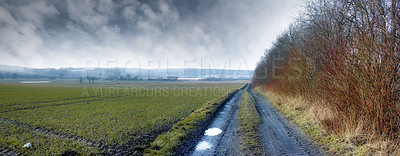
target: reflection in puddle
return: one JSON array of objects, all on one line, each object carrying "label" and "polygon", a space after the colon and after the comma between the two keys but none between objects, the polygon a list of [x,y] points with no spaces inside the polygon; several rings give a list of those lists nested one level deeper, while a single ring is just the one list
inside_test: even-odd
[{"label": "reflection in puddle", "polygon": [[215,136],[220,134],[221,132],[222,134],[222,130],[218,128],[209,128],[211,129],[207,129],[205,132],[205,135],[208,136]]},{"label": "reflection in puddle", "polygon": [[208,142],[204,141],[200,142],[196,147],[196,150],[203,150],[211,148],[212,145]]}]

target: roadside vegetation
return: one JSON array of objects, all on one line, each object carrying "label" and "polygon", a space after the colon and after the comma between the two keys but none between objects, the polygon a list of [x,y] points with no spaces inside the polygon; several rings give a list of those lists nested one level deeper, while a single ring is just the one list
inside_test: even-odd
[{"label": "roadside vegetation", "polygon": [[261,145],[259,124],[261,123],[261,120],[259,115],[255,107],[254,101],[252,97],[248,91],[244,91],[242,95],[242,99],[241,103],[238,117],[239,129],[241,136],[240,142],[242,154],[249,155],[261,155],[264,153],[263,150],[263,146]]},{"label": "roadside vegetation", "polygon": [[172,155],[177,154],[177,151],[188,139],[193,138],[201,131],[201,128],[205,126],[211,119],[215,114],[220,107],[230,99],[240,88],[236,88],[231,90],[224,95],[218,98],[206,103],[200,108],[196,110],[184,119],[174,125],[171,129],[164,133],[158,136],[152,144],[150,148],[146,150],[144,155]]},{"label": "roadside vegetation", "polygon": [[[396,0],[353,0],[345,1],[335,0],[331,1],[319,0],[311,0],[305,10],[286,32],[279,36],[273,46],[265,52],[265,56],[258,63],[253,81],[253,86],[267,93],[270,98],[275,96],[275,102],[286,114],[295,118],[303,118],[309,120],[311,125],[318,127],[321,131],[321,135],[325,135],[333,140],[331,144],[338,141],[349,145],[355,154],[379,154],[400,155],[400,137],[400,96],[399,92],[400,60],[400,2]],[[329,149],[335,145],[328,145]]]},{"label": "roadside vegetation", "polygon": [[[232,89],[240,88],[242,84],[236,83],[215,84],[197,83],[178,84],[174,83],[145,83],[105,84],[96,84],[84,86],[77,84],[63,84],[59,85],[49,84],[22,85],[9,83],[0,85],[0,97],[12,96],[2,99],[0,106],[0,124],[5,125],[1,127],[0,138],[0,149],[6,148],[18,153],[38,155],[60,154],[66,151],[74,151],[81,154],[98,153],[112,154],[122,152],[140,155],[160,133],[164,132],[196,110],[204,106],[206,102],[224,95]],[[33,148],[21,148],[25,143],[31,143]],[[82,96],[82,92],[86,92],[85,86],[88,93]],[[100,95],[100,89],[104,91]]]}]

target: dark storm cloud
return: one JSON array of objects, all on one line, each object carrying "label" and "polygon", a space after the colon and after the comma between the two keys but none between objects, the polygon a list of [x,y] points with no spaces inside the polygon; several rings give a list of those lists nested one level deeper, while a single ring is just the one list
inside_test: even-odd
[{"label": "dark storm cloud", "polygon": [[[248,68],[252,68],[264,49],[269,47],[275,36],[285,29],[302,1],[280,0],[151,0],[69,0],[65,1],[59,0],[54,1],[34,0],[18,1],[10,0],[0,2],[0,42],[1,64],[42,67],[79,66],[86,66],[85,62],[96,60],[103,66],[109,66],[109,62],[113,62],[118,66],[124,66],[129,62],[135,66],[140,66],[145,68],[160,67],[177,67],[198,66],[202,63],[208,64],[213,62],[221,68],[229,62],[236,65],[231,68],[238,68],[239,64],[246,64]],[[152,67],[151,62],[157,62]]]}]

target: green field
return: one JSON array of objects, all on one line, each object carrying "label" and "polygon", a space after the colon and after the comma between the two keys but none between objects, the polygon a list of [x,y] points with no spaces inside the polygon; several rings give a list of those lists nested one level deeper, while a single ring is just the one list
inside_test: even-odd
[{"label": "green field", "polygon": [[[167,130],[173,125],[184,118],[207,102],[224,95],[230,90],[239,88],[244,84],[238,83],[209,83],[143,82],[100,83],[90,84],[70,83],[29,84],[9,83],[0,83],[0,148],[7,149],[26,154],[60,154],[66,151],[74,151],[79,153],[113,153],[112,150],[125,151],[129,153],[138,154],[159,134]],[[33,143],[31,148],[21,148],[27,142]],[[112,148],[111,152],[106,150]]]}]

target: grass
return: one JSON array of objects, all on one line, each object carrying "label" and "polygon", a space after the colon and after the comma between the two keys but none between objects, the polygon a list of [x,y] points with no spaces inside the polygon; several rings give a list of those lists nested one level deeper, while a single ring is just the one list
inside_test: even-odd
[{"label": "grass", "polygon": [[332,114],[329,109],[321,107],[315,103],[315,105],[305,104],[310,102],[300,97],[295,97],[279,94],[269,91],[265,91],[260,88],[254,90],[256,90],[267,98],[273,105],[279,111],[291,121],[300,128],[329,155],[380,155],[391,154],[396,155],[396,154],[388,152],[388,148],[389,142],[360,143],[360,139],[358,136],[363,134],[355,133],[351,131],[345,134],[338,134],[330,133],[321,125],[321,121],[329,119]]},{"label": "grass", "polygon": [[4,108],[3,107],[19,105],[30,105],[51,102],[55,102],[63,100],[73,99],[80,98],[88,98],[82,95],[83,87],[64,87],[44,85],[35,85],[37,86],[11,83],[0,83],[0,107]]},{"label": "grass", "polygon": [[[2,99],[0,106],[0,117],[3,118],[58,133],[67,137],[77,137],[107,145],[119,148],[127,147],[134,151],[146,148],[149,144],[159,133],[169,129],[173,125],[181,120],[190,114],[195,110],[203,106],[206,102],[224,95],[230,89],[239,88],[242,84],[201,84],[151,83],[101,84],[87,85],[89,84],[63,84],[59,85],[51,84],[30,85],[12,84],[9,83],[5,84],[0,84],[0,97],[7,97],[7,95],[14,95],[7,98]],[[18,152],[39,154],[57,153],[70,149],[85,154],[97,152],[100,149],[88,150],[79,150],[78,145],[71,147],[68,146],[57,148],[46,144],[46,140],[38,146],[38,142],[41,142],[42,137],[31,137],[27,139],[19,139],[10,140],[8,136],[18,137],[17,133],[13,133],[18,125],[4,127],[0,137],[13,143],[0,144],[0,148],[6,146]],[[63,144],[68,140],[46,136],[49,139],[56,145]],[[34,149],[18,148],[28,141],[33,142]],[[28,129],[25,136],[42,135],[37,132],[29,132]],[[77,144],[80,142],[69,141],[68,144]],[[18,100],[18,92],[22,96]],[[83,98],[81,94],[87,92]],[[101,95],[99,90],[103,90]],[[99,101],[89,101],[94,99]],[[66,105],[59,104],[69,103]],[[28,100],[32,97],[32,101]]]},{"label": "grass", "polygon": [[205,123],[213,116],[220,106],[228,100],[235,92],[236,94],[237,89],[233,89],[225,94],[225,95],[214,100],[206,103],[200,108],[195,111],[183,120],[175,124],[169,131],[158,136],[152,144],[150,148],[146,150],[144,155],[175,155],[180,146],[182,146],[187,139],[193,137],[196,133],[202,126]]},{"label": "grass", "polygon": [[[0,147],[11,149],[15,151],[23,153],[25,155],[59,155],[67,151],[75,151],[79,153],[93,154],[97,154],[102,153],[98,149],[91,147],[87,147],[84,143],[76,142],[69,140],[67,140],[60,138],[53,137],[39,133],[36,133],[28,129],[22,128],[18,126],[4,122],[0,122]],[[28,148],[21,147],[26,143],[32,143],[32,147]]]},{"label": "grass", "polygon": [[242,101],[239,112],[238,119],[239,127],[239,131],[241,135],[241,139],[240,142],[242,149],[241,147],[242,152],[246,154],[247,155],[262,155],[263,153],[263,148],[260,141],[260,132],[259,125],[261,121],[260,117],[256,109],[254,104],[254,100],[250,94],[246,91],[245,90],[242,96]]}]

